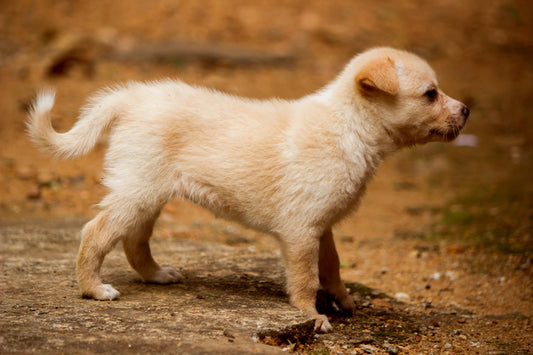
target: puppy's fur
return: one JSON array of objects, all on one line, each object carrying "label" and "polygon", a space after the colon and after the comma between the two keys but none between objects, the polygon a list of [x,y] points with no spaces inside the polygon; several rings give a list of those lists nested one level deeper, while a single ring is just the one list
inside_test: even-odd
[{"label": "puppy's fur", "polygon": [[191,200],[221,216],[279,237],[286,268],[287,286],[292,304],[315,318],[317,330],[327,331],[332,328],[326,316],[318,314],[315,305],[317,291],[321,285],[344,310],[353,311],[356,305],[340,280],[339,261],[330,228],[356,206],[365,190],[365,186],[386,155],[402,147],[433,141],[449,141],[456,137],[466,121],[469,112],[467,107],[438,90],[435,74],[426,62],[413,54],[388,48],[376,48],[355,57],[335,80],[318,92],[294,101],[272,99],[263,101],[241,98],[171,80],[148,83],[131,83],[102,91],[91,99],[70,132],[56,133],[50,124],[50,112],[54,103],[54,92],[44,92],[39,95],[29,115],[28,132],[34,142],[41,148],[57,156],[76,157],[89,152],[105,130],[110,129],[110,141],[105,163],[107,195],[100,204],[101,212],[83,228],[77,267],[79,285],[83,295],[102,300],[116,299],[120,294],[111,285],[103,284],[100,278],[100,269],[106,254],[121,240],[129,263],[146,281],[160,283],[179,282],[182,276],[175,269],[159,266],[152,257],[148,243],[156,219],[165,203],[175,197]]}]

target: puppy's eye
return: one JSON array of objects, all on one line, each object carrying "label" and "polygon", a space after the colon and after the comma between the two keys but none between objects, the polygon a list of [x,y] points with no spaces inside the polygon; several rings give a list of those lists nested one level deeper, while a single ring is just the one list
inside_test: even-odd
[{"label": "puppy's eye", "polygon": [[425,92],[424,95],[426,97],[431,101],[435,101],[438,95],[438,91],[436,89],[432,89]]}]

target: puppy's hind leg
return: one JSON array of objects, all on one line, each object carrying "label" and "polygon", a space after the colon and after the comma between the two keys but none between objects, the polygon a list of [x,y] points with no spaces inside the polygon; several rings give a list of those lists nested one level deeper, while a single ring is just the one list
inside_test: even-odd
[{"label": "puppy's hind leg", "polygon": [[162,267],[156,263],[152,256],[149,244],[149,240],[152,234],[154,224],[159,214],[159,209],[158,212],[148,218],[143,222],[138,224],[129,234],[122,239],[124,251],[130,264],[141,276],[145,281],[155,283],[162,284],[175,283],[180,281],[184,278],[178,271],[170,267]]},{"label": "puppy's hind leg", "polygon": [[118,298],[119,292],[110,285],[102,283],[100,276],[100,270],[105,257],[112,249],[121,237],[121,233],[120,228],[117,228],[117,222],[115,222],[108,211],[102,211],[92,220],[85,225],[82,231],[82,237],[77,262],[77,273],[79,286],[81,291],[84,296],[100,300],[110,300]]},{"label": "puppy's hind leg", "polygon": [[180,281],[181,275],[172,268],[161,268],[152,258],[148,242],[152,232],[153,226],[161,208],[161,203],[155,203],[153,198],[140,198],[130,199],[118,194],[109,194],[100,205],[104,208],[94,219],[87,223],[82,232],[82,237],[77,264],[78,282],[83,295],[89,297],[101,300],[109,300],[116,299],[120,293],[110,285],[101,283],[100,270],[105,257],[112,249],[118,241],[122,240],[127,257],[134,269],[138,271],[145,280],[158,283],[167,283]]}]

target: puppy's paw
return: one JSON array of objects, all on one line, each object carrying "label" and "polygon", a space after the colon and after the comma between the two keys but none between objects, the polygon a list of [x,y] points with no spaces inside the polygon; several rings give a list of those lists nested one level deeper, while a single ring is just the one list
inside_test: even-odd
[{"label": "puppy's paw", "polygon": [[317,332],[325,333],[330,332],[333,328],[328,319],[325,315],[318,315],[315,320],[315,324],[314,329]]},{"label": "puppy's paw", "polygon": [[151,277],[146,279],[147,282],[161,284],[166,284],[182,282],[184,276],[175,269],[171,267],[163,267],[156,271]]},{"label": "puppy's paw", "polygon": [[344,311],[351,314],[355,311],[356,307],[353,297],[351,295],[347,294],[342,296],[335,299],[335,303]]},{"label": "puppy's paw", "polygon": [[99,300],[105,301],[106,300],[113,300],[117,299],[120,295],[120,293],[109,284],[102,284],[89,291],[85,291],[83,292],[84,296]]},{"label": "puppy's paw", "polygon": [[350,294],[350,290],[343,287],[337,290],[337,292],[328,292],[328,298],[331,302],[332,308],[337,312],[343,312],[351,314],[355,311],[356,307],[353,297]]}]

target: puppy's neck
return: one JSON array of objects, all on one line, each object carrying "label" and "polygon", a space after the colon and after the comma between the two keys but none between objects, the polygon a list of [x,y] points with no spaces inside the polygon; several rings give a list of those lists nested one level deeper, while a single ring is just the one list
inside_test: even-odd
[{"label": "puppy's neck", "polygon": [[380,112],[358,95],[353,95],[353,88],[349,89],[343,87],[342,83],[333,82],[320,91],[305,98],[307,102],[312,102],[317,111],[322,111],[322,115],[332,117],[329,119],[324,118],[325,121],[336,123],[330,128],[335,130],[334,134],[345,142],[351,142],[346,145],[347,154],[354,152],[359,159],[363,151],[367,161],[375,162],[376,166],[389,154],[401,148],[401,146],[387,130],[383,124],[380,116]]}]

